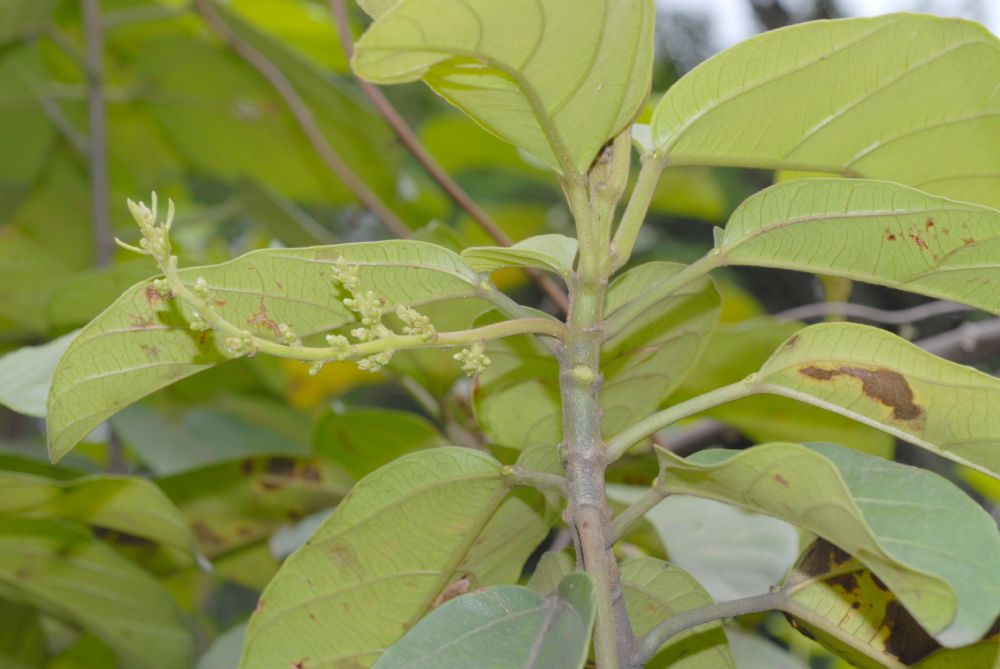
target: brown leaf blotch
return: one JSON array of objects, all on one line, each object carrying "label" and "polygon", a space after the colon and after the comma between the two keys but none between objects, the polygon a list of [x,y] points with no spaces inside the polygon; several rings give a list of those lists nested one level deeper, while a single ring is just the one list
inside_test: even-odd
[{"label": "brown leaf blotch", "polygon": [[885,369],[872,370],[854,367],[843,366],[836,369],[824,369],[814,366],[800,368],[800,374],[819,381],[828,381],[838,376],[845,375],[856,379],[862,382],[862,391],[867,397],[893,409],[893,419],[904,421],[916,420],[923,415],[923,409],[915,403],[912,389],[904,376],[896,371]]}]

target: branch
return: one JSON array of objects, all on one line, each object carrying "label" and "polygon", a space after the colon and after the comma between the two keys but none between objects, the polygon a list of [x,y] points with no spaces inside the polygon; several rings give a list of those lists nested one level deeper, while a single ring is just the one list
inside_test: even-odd
[{"label": "branch", "polygon": [[786,595],[780,592],[771,592],[764,594],[687,610],[671,617],[657,625],[640,638],[633,666],[644,666],[664,644],[677,635],[696,627],[713,622],[745,615],[784,609],[789,600]]},{"label": "branch", "polygon": [[654,153],[643,154],[640,172],[611,244],[611,272],[620,269],[629,260],[658,184],[665,167],[665,162]]},{"label": "branch", "polygon": [[630,527],[667,497],[669,493],[658,488],[655,481],[650,489],[620,514],[612,520],[607,533],[607,547],[612,548],[617,541],[621,539]]},{"label": "branch", "polygon": [[934,301],[913,307],[897,310],[886,310],[850,302],[826,302],[803,305],[776,314],[775,318],[789,321],[804,320],[832,315],[839,315],[882,324],[897,325],[906,324],[939,316],[967,313],[975,310],[971,307],[948,301]]},{"label": "branch", "polygon": [[311,110],[279,68],[254,47],[242,39],[226,25],[214,8],[211,0],[194,0],[195,9],[204,19],[207,25],[235,52],[267,79],[283,100],[310,144],[333,173],[339,178],[364,206],[371,210],[397,237],[406,238],[410,236],[410,230],[396,214],[379,198],[335,151],[315,121]]},{"label": "branch", "polygon": [[511,487],[531,487],[543,491],[555,492],[564,498],[566,497],[566,481],[563,477],[527,469],[519,465],[506,466],[501,469],[501,477],[505,484]]},{"label": "branch", "polygon": [[[468,194],[440,165],[426,150],[402,116],[378,87],[355,75],[355,80],[378,112],[392,128],[404,146],[428,174],[457,205],[466,211],[487,234],[501,246],[510,246],[512,241],[506,234]],[[329,0],[342,47],[349,62],[354,50],[348,15],[344,0]],[[531,277],[565,314],[569,304],[567,294],[551,277],[535,270],[526,270]]]},{"label": "branch", "polygon": [[99,0],[83,0],[82,8],[86,38],[86,73],[87,77],[89,138],[87,148],[91,188],[91,203],[95,237],[97,264],[103,267],[110,262],[114,244],[110,225],[107,162],[106,148],[107,136],[103,86],[103,44]]}]

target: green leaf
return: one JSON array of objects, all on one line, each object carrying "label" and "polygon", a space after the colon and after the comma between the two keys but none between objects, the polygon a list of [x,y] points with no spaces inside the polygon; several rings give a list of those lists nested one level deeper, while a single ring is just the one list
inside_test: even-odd
[{"label": "green leaf", "polygon": [[332,515],[303,547],[290,557],[262,595],[258,608],[250,622],[241,669],[285,667],[308,658],[312,663],[368,666],[436,604],[466,590],[516,580],[524,561],[546,533],[547,527],[525,501],[511,496],[500,478],[500,464],[486,455],[469,449],[437,448],[405,455],[362,479]]},{"label": "green leaf", "polygon": [[210,647],[199,659],[196,669],[233,669],[238,665],[246,631],[246,624],[241,624],[227,630],[216,638]]},{"label": "green leaf", "polygon": [[0,591],[11,592],[49,615],[92,632],[115,650],[123,669],[186,669],[189,665],[191,646],[190,634],[180,619],[175,604],[167,592],[152,576],[83,530],[48,520],[6,517],[0,516]]},{"label": "green leaf", "polygon": [[36,610],[26,605],[0,599],[0,663],[7,669],[36,669],[45,666],[48,655],[46,638]]},{"label": "green leaf", "polygon": [[822,622],[816,623],[793,619],[793,626],[861,669],[878,669],[899,664],[910,667],[939,646],[918,624],[880,580],[858,560],[829,543],[821,539],[814,542],[805,552],[781,589],[794,601],[815,613]]},{"label": "green leaf", "polygon": [[335,462],[354,478],[359,479],[404,454],[424,449],[445,446],[448,442],[427,419],[411,412],[370,408],[355,408],[340,412],[329,412],[317,422],[314,437],[315,450],[317,454]]},{"label": "green leaf", "polygon": [[157,559],[150,555],[151,543],[159,544],[165,552],[163,568],[191,565],[194,560],[194,539],[184,517],[156,485],[143,479],[133,477],[101,475],[79,478],[64,482],[31,475],[0,471],[0,514],[38,518],[71,520],[89,526],[94,534],[126,549],[131,547],[142,551],[145,558]]},{"label": "green leaf", "polygon": [[[413,307],[448,299],[474,297],[479,289],[479,276],[450,251],[422,242],[392,240],[321,247],[256,251],[219,265],[181,270],[180,275],[188,284],[203,276],[216,295],[219,313],[231,323],[244,324],[256,335],[275,338],[279,323],[286,323],[302,337],[329,331],[354,321],[354,314],[343,305],[330,273],[339,257],[358,267],[362,283],[391,305],[402,303]],[[49,397],[48,430],[50,456],[57,461],[103,420],[129,404],[162,387],[227,360],[223,344],[210,333],[196,333],[189,329],[190,312],[187,306],[159,296],[149,280],[133,287],[83,329],[71,344],[56,371]]]},{"label": "green leaf", "polygon": [[[657,624],[682,612],[712,604],[712,598],[695,578],[678,567],[653,558],[643,557],[625,560],[621,565],[622,586],[630,620],[637,636],[644,635]],[[646,665],[650,669],[732,669],[736,666],[729,651],[727,639],[721,624],[717,622],[696,627],[672,638]]]},{"label": "green leaf", "polygon": [[447,0],[401,0],[388,9],[383,1],[368,8],[380,14],[358,43],[352,63],[358,75],[381,84],[401,83],[423,78],[434,90],[494,134],[522,148],[560,172],[586,172],[603,144],[626,126],[638,112],[649,90],[652,58],[653,4],[650,0],[630,0],[581,3],[570,0],[548,0],[543,3],[526,0],[473,0],[457,5]]},{"label": "green leaf", "polygon": [[53,375],[59,360],[77,333],[72,332],[42,345],[24,347],[0,357],[0,403],[17,412],[30,416],[41,417],[45,416],[45,405]]},{"label": "green leaf", "polygon": [[[719,295],[709,280],[698,280],[647,311],[637,311],[632,305],[649,287],[679,271],[683,266],[675,263],[651,262],[627,271],[610,284],[606,299],[605,310],[607,321],[619,316],[602,349],[602,374],[601,403],[604,409],[604,436],[612,436],[637,420],[653,412],[663,399],[673,391],[698,360],[718,319]],[[480,377],[478,391],[474,396],[476,415],[482,429],[498,444],[523,449],[533,446],[555,444],[561,442],[562,426],[558,384],[558,366],[554,358],[523,338],[511,338],[491,344],[487,351],[492,363]]]},{"label": "green leaf", "polygon": [[[671,495],[648,512],[645,517],[657,532],[672,563],[694,577],[715,601],[727,601],[760,594],[781,582],[788,569],[794,564],[799,553],[798,531],[786,523],[770,517],[751,513],[716,501],[683,495]],[[633,503],[648,489],[636,486],[609,485],[607,494],[612,500]]]},{"label": "green leaf", "polygon": [[558,589],[545,597],[528,588],[517,586],[499,586],[451,600],[429,615],[382,655],[373,669],[464,669],[488,659],[491,669],[581,669],[587,659],[590,637],[596,611],[592,596],[593,579],[583,572],[567,575],[559,584]]},{"label": "green leaf", "polygon": [[957,667],[964,669],[997,669],[997,662],[1000,662],[1000,639],[995,638],[958,649],[941,649],[916,665],[914,665],[914,669],[953,669]]},{"label": "green leaf", "polygon": [[332,506],[346,494],[351,482],[349,477],[323,462],[315,459],[276,456],[248,458],[219,464],[160,479],[157,483],[181,510],[194,532],[201,553],[212,559],[269,537],[277,528],[290,521]]},{"label": "green leaf", "polygon": [[810,326],[787,340],[748,382],[757,392],[778,394],[840,413],[878,428],[953,460],[1000,478],[1000,394],[1000,380],[972,368],[943,360],[884,330],[856,324],[830,323]]},{"label": "green leaf", "polygon": [[759,35],[721,53],[697,67],[668,90],[656,108],[651,123],[654,143],[672,165],[711,164],[818,171],[892,180],[951,197],[1000,207],[1000,152],[996,140],[1000,131],[1000,99],[995,95],[1000,67],[1000,42],[981,25],[967,21],[912,14],[895,14],[879,17],[810,22]]},{"label": "green leaf", "polygon": [[715,251],[721,264],[775,267],[834,275],[965,303],[1000,315],[1000,272],[996,261],[1000,224],[1000,210],[945,199],[890,182],[831,179],[810,179],[781,183],[750,197],[734,212]]},{"label": "green leaf", "polygon": [[558,234],[546,234],[527,238],[509,247],[489,246],[468,248],[461,253],[462,257],[475,271],[487,273],[503,267],[525,267],[549,271],[566,278],[572,273],[578,246],[577,240]]},{"label": "green leaf", "polygon": [[542,555],[526,586],[540,594],[544,595],[556,589],[563,578],[574,571],[574,565],[573,558],[567,553],[563,551],[557,552],[549,551]]},{"label": "green leaf", "polygon": [[[827,441],[846,444],[864,452],[885,457],[892,457],[896,440],[890,435],[841,415],[785,398],[771,395],[758,395],[740,399],[708,410],[705,414],[735,428],[756,443],[766,443],[770,441]],[[751,321],[722,326],[710,335],[706,350],[698,362],[698,374],[689,374],[665,404],[672,405],[729,384],[738,382],[757,371],[783,342],[805,326],[799,322],[789,323],[769,318],[759,318]],[[731,301],[724,297],[724,307]]]},{"label": "green leaf", "polygon": [[0,7],[0,45],[19,38],[36,35],[42,31],[49,23],[52,11],[58,0],[6,0]]},{"label": "green leaf", "polygon": [[[890,588],[921,626],[945,646],[956,647],[979,640],[1000,613],[1000,573],[994,568],[1000,558],[1000,534],[992,518],[953,484],[931,472],[895,463],[830,444],[803,445],[775,443],[740,452],[709,449],[685,460],[657,448],[663,468],[658,483],[668,492],[707,497],[786,520],[812,532],[857,557]],[[913,522],[915,512],[920,514],[920,523]]]}]

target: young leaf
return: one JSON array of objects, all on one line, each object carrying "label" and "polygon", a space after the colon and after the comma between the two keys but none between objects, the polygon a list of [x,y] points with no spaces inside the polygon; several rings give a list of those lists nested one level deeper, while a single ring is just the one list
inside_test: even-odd
[{"label": "young leaf", "polygon": [[[413,307],[453,298],[475,297],[479,289],[480,277],[455,254],[440,247],[420,242],[394,240],[310,248],[255,251],[220,265],[181,270],[182,279],[192,284],[202,276],[215,296],[218,311],[231,323],[242,324],[255,335],[277,339],[280,322],[288,325],[301,337],[326,332],[354,321],[355,315],[343,305],[331,272],[340,257],[357,266],[364,287],[387,301],[388,305],[403,304]],[[224,344],[210,332],[196,333],[189,328],[191,313],[187,306],[162,297],[150,281],[134,286],[80,332],[67,351],[55,373],[48,403],[48,437],[51,458],[58,460],[104,419],[131,403],[166,385],[227,360]]]},{"label": "young leaf", "polygon": [[879,17],[810,22],[758,35],[709,59],[672,86],[658,104],[651,121],[654,144],[673,164],[713,164],[806,170],[888,179],[959,199],[1000,206],[1000,99],[995,95],[1000,67],[1000,42],[982,26],[974,22],[912,14],[895,14]]},{"label": "young leaf", "polygon": [[685,460],[659,448],[662,468],[659,485],[667,492],[689,494],[719,500],[782,519],[809,530],[855,556],[881,579],[926,631],[946,647],[956,647],[979,640],[1000,613],[1000,534],[992,518],[952,483],[930,472],[888,461],[831,444],[804,445],[776,443],[741,451],[707,450]]},{"label": "young leaf", "polygon": [[26,517],[70,520],[89,526],[94,534],[113,543],[121,543],[123,547],[140,546],[148,555],[151,543],[160,544],[170,567],[190,565],[194,558],[194,539],[184,517],[158,487],[149,481],[133,477],[97,475],[63,482],[37,476],[0,471],[0,514],[11,514]]},{"label": "young leaf", "polygon": [[996,261],[1000,240],[1000,210],[939,198],[902,185],[879,181],[828,179],[810,179],[781,183],[750,197],[734,212],[715,251],[721,264],[775,267],[835,275],[956,301],[1000,314],[1000,266]]},{"label": "young leaf", "polygon": [[433,89],[491,132],[525,150],[561,173],[586,172],[602,145],[630,122],[646,97],[650,84],[654,8],[652,0],[605,1],[581,3],[574,0],[472,0],[458,4],[445,0],[400,0],[387,9],[384,1],[365,7],[380,14],[358,43],[352,63],[358,75],[381,84],[402,83],[423,78]]},{"label": "young leaf", "polygon": [[0,586],[49,615],[91,632],[115,650],[123,669],[185,669],[190,666],[191,639],[168,592],[152,576],[83,530],[51,520],[8,517],[0,516]]},{"label": "young leaf", "polygon": [[[706,335],[717,326],[720,298],[711,281],[700,280],[644,311],[632,309],[634,302],[651,286],[682,269],[682,265],[664,262],[652,262],[633,268],[616,279],[609,287],[605,305],[606,317],[628,312],[617,329],[610,331],[602,350],[602,372],[604,376],[601,393],[604,416],[603,428],[606,436],[614,435],[633,422],[653,412],[664,398],[675,388],[699,359],[708,339]],[[511,338],[493,344],[487,351],[493,362],[480,377],[479,388],[474,398],[477,417],[482,428],[497,443],[522,449],[537,445],[551,445],[561,441],[562,423],[558,384],[558,365],[553,357],[532,347],[522,339]]]},{"label": "young leaf", "polygon": [[[659,623],[684,611],[712,604],[713,600],[696,579],[678,567],[653,558],[643,557],[625,560],[621,565],[621,580],[630,620],[637,636],[643,635]],[[672,638],[645,666],[651,669],[732,669],[735,665],[729,650],[726,635],[720,623],[712,623],[698,627]]]},{"label": "young leaf", "polygon": [[306,544],[291,556],[264,592],[248,629],[241,669],[259,669],[290,666],[307,658],[317,664],[355,663],[366,667],[431,609],[462,592],[516,579],[526,558],[542,538],[548,528],[526,503],[512,495],[500,479],[500,464],[488,456],[470,449],[438,448],[405,455],[364,478]]},{"label": "young leaf", "polygon": [[372,669],[463,669],[487,662],[492,669],[581,669],[586,661],[596,609],[592,598],[593,582],[589,574],[577,572],[562,578],[556,590],[545,597],[522,586],[498,586],[451,600],[430,614],[380,657]]},{"label": "young leaf", "polygon": [[874,426],[943,456],[1000,478],[1000,387],[1000,380],[972,368],[943,360],[884,330],[856,324],[830,323],[810,326],[787,340],[747,383],[761,392],[778,394],[828,409]]},{"label": "young leaf", "polygon": [[882,667],[910,666],[940,647],[920,626],[879,579],[858,560],[820,538],[809,546],[782,587],[783,592],[798,604],[815,613],[817,617],[806,620],[793,619],[792,625],[861,669],[878,669]]},{"label": "young leaf", "polygon": [[477,272],[491,272],[502,267],[528,267],[553,272],[565,278],[572,272],[578,245],[577,240],[558,234],[546,234],[527,238],[509,247],[488,246],[467,248],[461,254],[464,260]]}]

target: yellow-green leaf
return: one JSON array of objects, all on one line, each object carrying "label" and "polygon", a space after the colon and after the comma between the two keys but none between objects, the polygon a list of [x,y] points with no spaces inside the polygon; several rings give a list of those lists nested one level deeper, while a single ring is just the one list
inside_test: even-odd
[{"label": "yellow-green leaf", "polygon": [[527,267],[549,271],[567,278],[572,272],[578,245],[577,240],[558,234],[546,234],[527,238],[508,247],[491,246],[466,248],[461,254],[463,259],[477,272],[491,272],[502,267]]},{"label": "yellow-green leaf", "polygon": [[1000,80],[1000,41],[978,23],[913,14],[894,14],[880,17],[811,22],[765,33],[727,50],[701,64],[669,89],[655,110],[651,124],[654,144],[673,164],[713,164],[817,171],[892,180],[955,198],[1000,206],[1000,98],[995,94]]},{"label": "yellow-green leaf", "polygon": [[996,260],[1000,243],[1000,210],[946,199],[891,182],[832,179],[810,179],[782,183],[750,197],[734,212],[715,250],[721,264],[776,267],[834,275],[965,303],[993,313],[1000,313],[1000,263]]},{"label": "yellow-green leaf", "polygon": [[[202,276],[215,294],[218,312],[231,323],[242,324],[255,335],[277,339],[279,323],[285,323],[302,337],[326,332],[354,321],[354,315],[342,303],[331,272],[339,257],[356,266],[365,289],[385,299],[388,305],[405,304],[414,307],[446,299],[475,297],[479,290],[479,276],[454,253],[428,243],[392,240],[379,242],[252,252],[224,264],[181,270],[180,275],[189,285]],[[224,344],[210,332],[200,333],[190,331],[191,310],[174,300],[162,298],[149,280],[134,286],[80,332],[64,355],[53,378],[48,405],[48,433],[50,456],[58,460],[103,420],[129,404],[162,387],[227,360]]]},{"label": "yellow-green leaf", "polygon": [[241,669],[272,669],[306,661],[319,665],[368,666],[433,607],[463,592],[516,579],[526,558],[544,536],[548,528],[525,502],[511,494],[500,478],[501,465],[491,457],[471,449],[439,448],[411,453],[388,464],[359,482],[335,512],[285,564],[264,592],[249,625]]},{"label": "yellow-green leaf", "polygon": [[[1000,613],[1000,536],[994,519],[952,483],[934,473],[863,454],[834,444],[799,444],[775,443],[740,451],[708,450],[684,460],[659,448],[662,468],[659,484],[668,493],[683,493],[715,499],[786,520],[812,532],[856,557],[888,586],[919,624],[945,647],[957,647],[979,640]],[[921,522],[912,522],[917,513]]]},{"label": "yellow-green leaf", "polygon": [[652,57],[653,2],[646,0],[578,2],[574,0],[470,0],[459,4],[448,0],[401,0],[388,7],[386,2],[369,3],[366,7],[378,17],[357,44],[352,66],[360,76],[381,84],[401,83],[423,78],[432,88],[491,132],[522,148],[560,172],[586,172],[604,143],[626,126],[636,115],[649,90]]},{"label": "yellow-green leaf", "polygon": [[810,326],[787,340],[747,383],[758,392],[772,393],[822,407],[876,427],[946,457],[1000,478],[1000,380],[972,368],[943,360],[884,330],[857,324],[832,323]]}]

